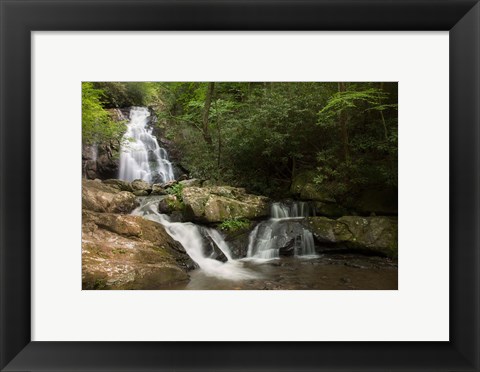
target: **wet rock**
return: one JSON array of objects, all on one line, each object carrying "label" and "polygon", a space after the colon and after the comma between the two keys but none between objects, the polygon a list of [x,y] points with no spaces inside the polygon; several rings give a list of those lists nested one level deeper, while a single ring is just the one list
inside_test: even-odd
[{"label": "wet rock", "polygon": [[295,239],[291,239],[283,246],[279,248],[279,255],[282,256],[293,256],[295,253]]},{"label": "wet rock", "polygon": [[159,201],[158,207],[158,211],[163,214],[171,214],[176,211],[182,211],[184,207],[183,203],[181,203],[175,195],[166,195],[163,199]]},{"label": "wet rock", "polygon": [[202,237],[204,241],[203,245],[205,258],[206,257],[217,260],[221,262],[225,262],[228,260],[223,251],[219,248],[215,242],[208,233],[206,229],[201,228],[200,230]]},{"label": "wet rock", "polygon": [[163,188],[161,184],[153,184],[152,187],[151,195],[166,195],[167,193],[165,189]]},{"label": "wet rock", "polygon": [[311,217],[307,218],[302,222],[304,226],[310,229],[316,239],[320,244],[325,243],[338,247],[342,247],[346,249],[369,252],[395,258],[398,254],[398,223],[397,218],[391,217],[369,217],[345,216],[335,220],[324,217]]}]

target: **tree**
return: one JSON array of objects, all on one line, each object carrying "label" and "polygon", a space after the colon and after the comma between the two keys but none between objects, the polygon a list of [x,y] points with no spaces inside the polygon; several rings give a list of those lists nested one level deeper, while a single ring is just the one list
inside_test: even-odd
[{"label": "tree", "polygon": [[112,120],[109,112],[104,109],[102,103],[102,98],[104,97],[104,93],[102,90],[94,88],[93,83],[87,82],[82,82],[82,139],[85,144],[98,144],[104,142],[109,142],[114,140],[119,142],[125,130],[125,123]]}]

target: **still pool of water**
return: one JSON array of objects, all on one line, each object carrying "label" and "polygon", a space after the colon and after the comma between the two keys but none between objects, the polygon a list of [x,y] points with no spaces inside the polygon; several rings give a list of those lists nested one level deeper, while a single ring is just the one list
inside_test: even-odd
[{"label": "still pool of water", "polygon": [[199,269],[189,272],[191,281],[163,289],[212,290],[344,290],[398,290],[398,269],[396,260],[385,258],[352,254],[329,254],[310,258],[302,258],[288,257],[271,260],[243,260],[237,261],[245,271],[250,272],[251,277],[243,280],[230,280],[210,275],[203,270]]}]

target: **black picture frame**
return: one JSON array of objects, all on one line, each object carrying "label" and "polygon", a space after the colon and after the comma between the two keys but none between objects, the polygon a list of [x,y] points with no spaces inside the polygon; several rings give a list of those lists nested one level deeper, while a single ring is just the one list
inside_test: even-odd
[{"label": "black picture frame", "polygon": [[[451,371],[480,371],[479,274],[479,192],[480,16],[480,6],[476,0],[335,0],[208,0],[82,0],[0,0],[1,51],[0,101],[0,188],[0,236],[1,240],[0,295],[0,368],[5,371],[142,371],[237,370],[304,371],[323,370],[382,371],[386,370]],[[93,30],[97,31],[148,30],[441,30],[449,31],[450,43],[450,336],[450,342],[156,342],[31,342],[31,275],[30,270],[31,238],[31,110],[31,32],[38,30]]]}]

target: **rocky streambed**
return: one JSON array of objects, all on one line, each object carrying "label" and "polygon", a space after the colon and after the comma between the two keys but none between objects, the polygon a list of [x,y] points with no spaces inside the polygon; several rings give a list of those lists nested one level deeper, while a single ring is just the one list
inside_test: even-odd
[{"label": "rocky streambed", "polygon": [[350,254],[330,254],[307,258],[284,257],[277,259],[262,262],[245,260],[240,263],[257,277],[240,281],[227,280],[207,275],[201,270],[195,270],[190,273],[190,279],[188,283],[182,283],[170,287],[170,289],[177,289],[204,290],[208,289],[223,290],[237,290],[241,289],[254,290],[384,290],[398,290],[398,270],[397,261],[393,259],[349,253]]},{"label": "rocky streambed", "polygon": [[[266,197],[248,194],[244,189],[227,186],[213,186],[197,180],[151,184],[138,180],[129,182],[114,180],[83,180],[82,191],[82,289],[356,289],[397,289],[397,221],[396,217],[370,216],[345,216],[334,218],[315,214],[320,211],[303,202],[274,203]],[[237,227],[231,231],[223,228],[230,226],[226,221]]]}]

